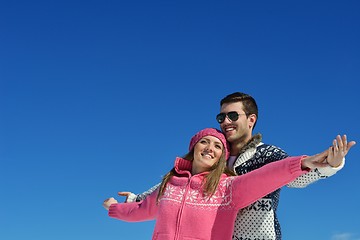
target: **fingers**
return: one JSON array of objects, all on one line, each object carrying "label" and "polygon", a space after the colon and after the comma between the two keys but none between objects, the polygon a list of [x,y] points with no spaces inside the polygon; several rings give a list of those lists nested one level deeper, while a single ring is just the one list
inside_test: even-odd
[{"label": "fingers", "polygon": [[317,154],[317,157],[324,160],[328,155],[329,154],[329,150],[328,149],[319,154]]},{"label": "fingers", "polygon": [[109,198],[105,200],[104,199],[104,203],[111,201],[115,201],[116,200],[112,197]]},{"label": "fingers", "polygon": [[344,134],[342,137],[343,151],[345,152],[347,149],[347,136]]},{"label": "fingers", "polygon": [[326,163],[318,162],[314,162],[313,164],[313,168],[323,168],[329,166],[329,164],[325,162]]},{"label": "fingers", "polygon": [[112,197],[107,199],[103,202],[103,204],[107,204],[110,205],[114,203],[117,203],[117,200]]},{"label": "fingers", "polygon": [[333,141],[333,145],[335,149],[333,150],[337,150],[339,151],[345,156],[347,154],[351,147],[353,147],[356,143],[357,142],[353,141],[348,142],[347,139],[347,135],[344,134],[343,136],[338,135],[336,138],[337,139]]},{"label": "fingers", "polygon": [[347,155],[347,154],[351,148],[352,147],[357,143],[354,141],[352,141],[348,143],[345,150],[344,151],[344,156]]},{"label": "fingers", "polygon": [[302,167],[303,169],[308,168],[313,169],[317,167],[321,167],[329,165],[328,164],[325,160],[328,155],[328,150],[326,150],[318,154],[311,156],[304,157],[302,160]]},{"label": "fingers", "polygon": [[356,142],[354,141],[352,141],[348,143],[347,146],[347,151],[350,151],[348,150],[356,144]]},{"label": "fingers", "polygon": [[333,138],[333,144],[332,142],[333,146],[333,150],[335,151],[338,151],[338,144],[339,136],[338,134],[334,140]]},{"label": "fingers", "polygon": [[345,151],[344,146],[346,147],[346,144],[343,144],[344,140],[346,143],[346,135],[342,135],[344,136],[342,137],[339,135],[338,134],[336,138],[337,142],[337,146],[339,151],[344,151],[344,149]]},{"label": "fingers", "polygon": [[127,197],[132,193],[130,192],[118,192],[119,197],[120,196],[124,196]]},{"label": "fingers", "polygon": [[[334,150],[333,152],[334,148],[332,147],[331,146],[328,150],[328,157],[329,159],[333,159],[334,157]],[[328,160],[325,162],[329,163]]]},{"label": "fingers", "polygon": [[113,204],[118,202],[112,197],[110,198],[109,198],[105,200],[104,199],[103,206],[106,210],[109,210],[109,207]]}]

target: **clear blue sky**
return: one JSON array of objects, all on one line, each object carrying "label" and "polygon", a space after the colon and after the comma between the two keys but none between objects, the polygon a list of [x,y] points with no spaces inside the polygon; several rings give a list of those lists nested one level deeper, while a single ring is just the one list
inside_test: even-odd
[{"label": "clear blue sky", "polygon": [[108,218],[101,202],[121,190],[141,192],[160,181],[161,176],[170,169],[176,156],[186,153],[189,140],[195,132],[205,127],[218,127],[215,117],[219,110],[219,102],[222,97],[236,91],[248,92],[257,99],[260,112],[255,132],[262,132],[264,142],[279,146],[291,155],[314,154],[326,149],[337,134],[347,134],[349,139],[359,142],[348,155],[345,168],[334,177],[314,184],[305,189],[283,189],[279,214],[285,240],[359,240],[360,164],[359,96],[360,84],[360,2],[355,0],[323,1],[314,0],[293,1],[85,1],[2,1],[0,12],[0,239],[9,240],[31,239],[42,240],[87,239],[150,239],[154,222],[127,223]]}]

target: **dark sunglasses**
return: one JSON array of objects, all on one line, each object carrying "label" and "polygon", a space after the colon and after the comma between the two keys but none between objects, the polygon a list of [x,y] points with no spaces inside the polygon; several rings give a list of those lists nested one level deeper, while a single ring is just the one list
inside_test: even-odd
[{"label": "dark sunglasses", "polygon": [[233,121],[237,121],[240,115],[245,115],[247,114],[243,113],[240,114],[234,111],[230,111],[232,112],[224,113],[219,113],[216,117],[217,122],[221,124],[222,123],[224,122],[226,117],[228,117],[229,120]]}]

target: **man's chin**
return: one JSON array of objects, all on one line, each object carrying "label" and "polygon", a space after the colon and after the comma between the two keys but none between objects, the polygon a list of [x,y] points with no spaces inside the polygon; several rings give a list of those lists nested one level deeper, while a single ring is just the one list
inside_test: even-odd
[{"label": "man's chin", "polygon": [[227,141],[231,143],[232,142],[236,139],[235,134],[236,133],[228,132],[230,133],[226,133],[224,134]]}]

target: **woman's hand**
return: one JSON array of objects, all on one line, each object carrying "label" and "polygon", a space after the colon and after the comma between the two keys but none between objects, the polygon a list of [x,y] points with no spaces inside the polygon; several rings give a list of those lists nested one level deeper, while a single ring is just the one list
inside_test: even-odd
[{"label": "woman's hand", "polygon": [[103,207],[107,210],[109,210],[109,207],[113,204],[117,204],[118,202],[117,200],[112,197],[107,199],[103,202]]},{"label": "woman's hand", "polygon": [[327,150],[323,152],[322,153],[311,156],[307,156],[303,158],[301,163],[302,169],[311,169],[324,167],[328,166],[328,162],[327,164],[326,159],[328,155],[328,150]]}]

